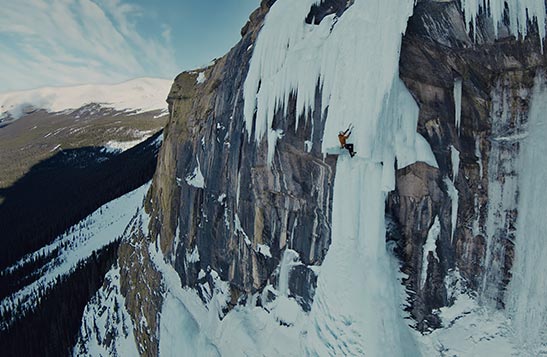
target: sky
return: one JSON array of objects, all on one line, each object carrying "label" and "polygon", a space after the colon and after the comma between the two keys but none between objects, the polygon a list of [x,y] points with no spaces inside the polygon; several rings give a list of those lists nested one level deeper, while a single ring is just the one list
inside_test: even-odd
[{"label": "sky", "polygon": [[259,6],[260,0],[0,0],[0,93],[49,86],[61,86],[94,83],[116,83],[139,77],[153,77],[171,79],[181,72],[206,65],[213,59],[224,55],[240,38],[240,31],[253,10]]}]

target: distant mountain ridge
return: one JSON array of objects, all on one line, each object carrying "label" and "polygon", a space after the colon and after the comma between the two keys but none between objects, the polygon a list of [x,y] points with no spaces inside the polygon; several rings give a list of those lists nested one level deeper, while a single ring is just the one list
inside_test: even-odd
[{"label": "distant mountain ridge", "polygon": [[39,109],[44,109],[49,112],[62,112],[68,110],[75,110],[90,104],[98,104],[102,107],[124,112],[131,111],[138,113],[160,110],[167,112],[166,96],[170,89],[172,81],[158,78],[138,78],[117,84],[99,85],[83,85],[64,87],[45,87],[31,90],[0,93],[0,120],[15,120],[27,113]]}]

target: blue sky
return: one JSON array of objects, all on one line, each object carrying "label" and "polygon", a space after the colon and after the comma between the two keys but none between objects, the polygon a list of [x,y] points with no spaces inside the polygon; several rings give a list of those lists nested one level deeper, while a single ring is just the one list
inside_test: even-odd
[{"label": "blue sky", "polygon": [[181,71],[199,67],[226,53],[240,38],[240,30],[253,10],[259,6],[261,0],[0,0],[0,92],[28,89],[45,86],[56,86],[91,83],[113,83],[144,76],[172,79]]}]

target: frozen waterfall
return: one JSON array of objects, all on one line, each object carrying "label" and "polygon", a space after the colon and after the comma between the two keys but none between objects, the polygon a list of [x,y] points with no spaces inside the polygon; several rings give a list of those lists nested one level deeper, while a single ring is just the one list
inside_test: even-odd
[{"label": "frozen waterfall", "polygon": [[322,151],[326,153],[339,146],[337,133],[353,122],[354,128],[350,141],[355,144],[357,154],[353,159],[343,154],[339,157],[334,187],[332,229],[332,243],[320,270],[315,298],[308,322],[302,324],[303,352],[308,355],[360,355],[419,356],[420,352],[407,325],[403,320],[398,282],[386,247],[384,214],[386,194],[395,187],[395,161],[400,168],[421,160],[433,166],[438,166],[428,143],[416,132],[418,106],[398,76],[398,62],[401,38],[414,5],[413,0],[379,1],[357,1],[339,18],[328,16],[317,27],[302,22],[316,0],[279,0],[272,8],[258,37],[245,84],[245,117],[248,133],[254,128],[254,140],[267,139],[270,157],[278,136],[269,134],[276,131],[273,120],[276,110],[286,110],[290,93],[297,93],[297,124],[301,114],[306,118],[315,104],[316,85],[321,88],[323,111],[327,114]]},{"label": "frozen waterfall", "polygon": [[507,309],[512,320],[515,332],[521,344],[533,351],[542,347],[545,351],[547,345],[547,226],[545,222],[546,214],[544,210],[547,199],[547,191],[545,187],[547,180],[547,87],[544,77],[540,75],[536,79],[529,116],[528,131],[529,135],[523,141],[518,165],[520,174],[519,178],[520,194],[519,200],[514,264],[512,271],[512,279],[508,287],[507,302]]}]

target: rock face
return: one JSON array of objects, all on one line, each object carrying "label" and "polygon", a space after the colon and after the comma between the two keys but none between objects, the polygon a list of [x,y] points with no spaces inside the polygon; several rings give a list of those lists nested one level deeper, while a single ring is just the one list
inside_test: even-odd
[{"label": "rock face", "polygon": [[[295,126],[296,97],[291,97],[286,109],[276,112],[273,126],[279,138],[273,160],[269,166],[265,139],[258,145],[246,130],[243,118],[243,88],[254,43],[265,15],[274,1],[262,2],[242,31],[242,39],[229,53],[207,68],[183,73],[176,78],[168,98],[170,115],[157,169],[146,205],[151,218],[149,237],[134,235],[132,243],[123,245],[124,253],[120,262],[121,288],[135,322],[144,314],[149,323],[148,330],[135,331],[136,338],[152,356],[156,353],[157,337],[152,337],[161,303],[159,294],[136,294],[134,290],[144,286],[160,288],[152,283],[157,277],[148,258],[134,259],[147,239],[159,246],[167,261],[175,268],[184,286],[193,287],[206,283],[216,274],[230,285],[232,307],[248,295],[278,283],[279,265],[287,248],[297,252],[300,262],[289,277],[290,292],[306,311],[311,307],[316,279],[313,267],[321,264],[329,248],[332,195],[336,157],[320,153],[324,127],[320,90],[316,91],[316,107]],[[391,223],[388,239],[396,239],[409,298],[409,309],[419,331],[440,326],[435,309],[452,304],[451,282],[461,278],[467,288],[478,293],[484,300],[503,305],[503,290],[509,280],[513,254],[512,233],[516,219],[516,170],[511,165],[519,149],[518,138],[524,125],[535,75],[546,63],[539,44],[537,32],[530,31],[525,39],[518,41],[503,27],[496,40],[491,23],[482,15],[478,20],[479,26],[468,33],[458,1],[418,1],[403,40],[399,74],[421,108],[417,131],[429,142],[440,168],[434,168],[423,163],[416,163],[397,172],[396,190],[388,197],[387,213]],[[330,14],[341,16],[353,1],[326,1],[312,9],[306,21],[314,24]],[[139,282],[123,264],[123,259],[151,267]],[[424,249],[436,221],[439,229],[432,249]]]},{"label": "rock face", "polygon": [[[181,74],[176,79],[168,99],[171,111],[160,162],[152,190],[152,215],[157,218],[152,224],[152,236],[157,236],[164,254],[169,257],[185,285],[196,286],[200,272],[216,271],[222,279],[231,283],[233,304],[242,293],[253,293],[264,287],[278,265],[286,247],[299,252],[301,262],[307,265],[320,264],[329,246],[331,195],[335,164],[334,156],[324,159],[319,149],[323,126],[312,125],[312,120],[302,120],[297,131],[294,120],[286,119],[294,115],[295,99],[291,100],[287,116],[281,111],[277,113],[275,124],[280,139],[272,164],[268,165],[264,143],[258,145],[249,139],[242,120],[243,104],[243,83],[252,51],[252,45],[268,5],[265,1],[252,16],[249,24],[244,28],[242,40],[224,57],[207,69]],[[311,114],[315,123],[322,122],[320,109]],[[306,143],[313,129],[315,141]]]},{"label": "rock face", "polygon": [[[519,139],[526,124],[530,96],[537,70],[545,67],[545,57],[541,52],[537,32],[531,32],[522,42],[508,35],[508,28],[500,27],[500,40],[494,37],[492,23],[484,15],[479,18],[477,31],[468,36],[458,1],[443,2],[423,1],[417,4],[403,40],[400,62],[400,75],[420,106],[418,132],[428,140],[439,164],[439,171],[418,163],[398,172],[397,190],[390,197],[389,212],[394,216],[403,234],[400,244],[405,272],[410,275],[406,283],[412,295],[411,311],[420,330],[439,326],[433,309],[451,304],[446,278],[458,271],[470,289],[477,291],[483,300],[503,306],[503,293],[510,276],[513,257],[513,243],[517,209],[517,196],[515,159],[519,152]],[[435,252],[430,252],[427,258],[427,279],[422,287],[418,281],[423,267],[423,247],[436,215],[442,228]],[[457,111],[455,91],[457,92],[461,82],[461,121],[458,129],[456,122]],[[457,204],[453,206],[450,193],[452,184],[458,193]],[[457,211],[456,221],[451,220],[454,207]]]}]

